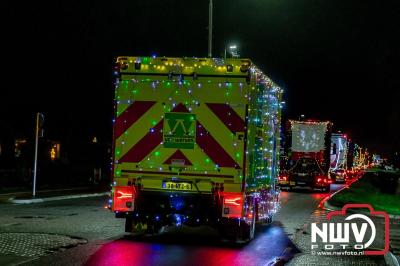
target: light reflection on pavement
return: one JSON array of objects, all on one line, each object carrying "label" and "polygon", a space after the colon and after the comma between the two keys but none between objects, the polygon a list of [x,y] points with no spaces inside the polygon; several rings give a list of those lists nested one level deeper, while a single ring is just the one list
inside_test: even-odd
[{"label": "light reflection on pavement", "polygon": [[211,235],[205,231],[199,230],[194,233],[183,232],[174,232],[152,237],[137,238],[128,236],[105,245],[98,250],[88,261],[85,265],[133,265],[137,264],[144,265],[266,265],[282,255],[285,250],[289,250],[285,256],[291,256],[298,251],[285,234],[279,222],[275,222],[269,226],[258,226],[256,238],[247,245],[238,245],[226,243],[222,243],[216,236]]},{"label": "light reflection on pavement", "polygon": [[[129,236],[114,241],[103,246],[87,261],[86,265],[133,265],[137,264],[144,265],[266,265],[273,265],[276,261],[287,262],[299,251],[291,241],[290,237],[308,220],[311,214],[319,214],[315,211],[320,201],[330,195],[329,193],[295,190],[294,192],[281,192],[281,209],[276,217],[276,221],[270,225],[258,226],[255,239],[248,244],[243,246],[222,243],[215,232],[210,234],[208,230],[188,229],[195,230],[190,233],[184,230],[172,232],[157,236],[140,238]],[[332,193],[344,186],[332,184]],[[321,211],[321,216],[325,216],[325,211]]]}]

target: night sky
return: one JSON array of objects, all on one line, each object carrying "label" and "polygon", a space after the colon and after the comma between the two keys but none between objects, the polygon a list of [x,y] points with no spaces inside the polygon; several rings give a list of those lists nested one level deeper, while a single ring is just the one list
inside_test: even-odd
[{"label": "night sky", "polygon": [[[112,75],[113,57],[120,55],[145,55],[203,57],[207,55],[208,0],[187,1],[179,0],[157,1],[153,0],[139,1],[54,1],[47,3],[40,1],[2,3],[0,9],[3,76],[0,95],[0,120],[3,130],[14,132],[17,137],[32,137],[35,112],[43,112],[46,118],[45,133],[48,138],[75,143],[88,141],[95,136],[102,142],[111,142],[113,92]],[[348,133],[353,140],[374,152],[387,153],[400,148],[400,85],[398,71],[399,57],[400,11],[398,1],[265,0],[230,1],[224,0],[214,0],[214,20],[213,57],[221,56],[225,47],[233,42],[239,45],[240,56],[249,58],[285,90],[284,118],[295,118],[304,113],[306,118],[329,119],[334,123],[335,129]]]}]

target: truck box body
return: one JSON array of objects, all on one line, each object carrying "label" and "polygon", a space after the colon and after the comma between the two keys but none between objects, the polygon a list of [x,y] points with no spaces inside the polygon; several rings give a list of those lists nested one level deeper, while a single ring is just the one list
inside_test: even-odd
[{"label": "truck box body", "polygon": [[342,133],[333,133],[331,137],[331,141],[330,162],[330,166],[331,170],[342,169],[347,169],[347,164],[348,144],[347,135]]},{"label": "truck box body", "polygon": [[[215,223],[222,218],[243,218],[256,208],[260,217],[272,215],[277,203],[275,184],[278,171],[281,90],[246,59],[219,59],[140,57],[118,57],[116,66],[113,174],[113,197],[112,208],[119,216],[124,217],[135,226],[139,223],[154,227],[155,224],[180,223],[192,224]],[[257,197],[262,194],[269,204],[260,203]],[[120,189],[130,191],[121,194]],[[116,207],[119,203],[123,208]]]},{"label": "truck box body", "polygon": [[347,135],[342,133],[333,133],[331,137],[330,161],[329,176],[337,183],[341,183],[345,182],[348,176],[347,166],[348,154],[348,144]]},{"label": "truck box body", "polygon": [[330,181],[328,178],[328,172],[330,164],[330,149],[331,123],[327,121],[303,121],[289,120],[287,128],[287,138],[289,141],[286,145],[287,152],[289,160],[286,168],[287,172],[280,177],[279,184],[283,187],[306,186],[308,187],[328,189]]}]

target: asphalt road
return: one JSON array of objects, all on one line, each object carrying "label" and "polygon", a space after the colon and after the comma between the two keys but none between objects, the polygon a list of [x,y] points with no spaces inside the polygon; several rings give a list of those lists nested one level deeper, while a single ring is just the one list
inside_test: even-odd
[{"label": "asphalt road", "polygon": [[[305,191],[281,192],[281,209],[271,225],[258,225],[256,238],[248,244],[242,246],[221,242],[216,232],[209,228],[202,227],[196,228],[170,228],[164,233],[158,236],[138,238],[127,235],[123,232],[124,228],[124,219],[114,219],[114,215],[104,208],[107,199],[103,197],[74,199],[26,205],[0,204],[0,265],[13,265],[17,264],[34,265],[270,265],[281,262],[288,262],[294,255],[298,258],[301,254],[296,243],[296,232],[300,231],[311,215],[316,215],[319,202],[329,194],[325,193],[312,193]],[[338,189],[339,185],[332,185],[332,192]]]}]

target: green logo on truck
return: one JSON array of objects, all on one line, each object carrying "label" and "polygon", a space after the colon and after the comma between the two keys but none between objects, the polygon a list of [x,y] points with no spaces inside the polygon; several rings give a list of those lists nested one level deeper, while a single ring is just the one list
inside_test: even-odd
[{"label": "green logo on truck", "polygon": [[189,113],[165,113],[163,132],[163,137],[164,147],[169,148],[192,149],[194,148],[194,146],[196,135],[196,115]]}]

